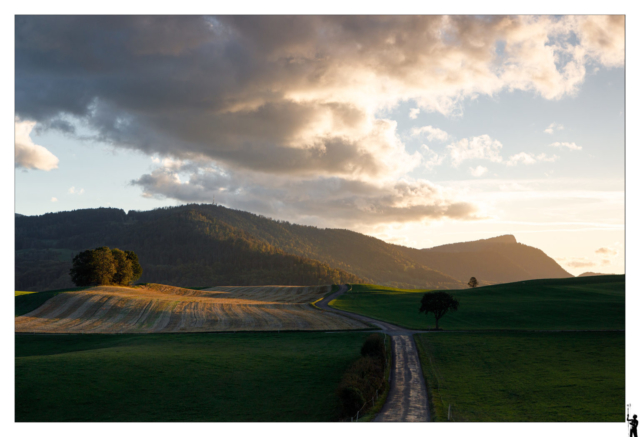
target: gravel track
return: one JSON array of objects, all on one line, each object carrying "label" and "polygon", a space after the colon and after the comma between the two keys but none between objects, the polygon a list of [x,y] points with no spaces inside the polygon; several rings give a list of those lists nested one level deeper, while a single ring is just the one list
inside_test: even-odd
[{"label": "gravel track", "polygon": [[320,308],[325,311],[343,315],[365,323],[377,326],[381,331],[391,336],[392,344],[392,355],[391,384],[388,396],[385,404],[374,420],[378,422],[421,422],[430,421],[427,399],[427,391],[420,364],[417,348],[413,339],[413,331],[388,323],[357,314],[351,313],[333,308],[327,304],[347,291],[348,287],[343,284],[339,290],[315,304]]}]

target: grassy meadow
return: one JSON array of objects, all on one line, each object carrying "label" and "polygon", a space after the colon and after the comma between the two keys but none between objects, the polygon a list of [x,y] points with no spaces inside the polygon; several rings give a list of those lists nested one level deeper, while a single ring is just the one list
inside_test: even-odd
[{"label": "grassy meadow", "polygon": [[331,421],[337,418],[339,406],[335,391],[346,368],[360,356],[360,349],[368,333],[333,333],[169,334],[125,335],[16,335],[16,417],[17,422],[43,421],[48,422],[73,421],[197,421],[266,422]]},{"label": "grassy meadow", "polygon": [[[459,310],[445,315],[440,322],[440,327],[446,330],[593,330],[625,329],[625,275],[612,275],[579,278],[534,280],[468,289],[450,291],[460,302]],[[426,316],[419,312],[421,296],[429,290],[404,290],[374,285],[353,285],[351,290],[330,303],[331,307],[364,315],[413,329],[434,329],[435,321],[433,315]]]},{"label": "grassy meadow", "polygon": [[437,421],[446,421],[449,404],[451,404],[453,421],[536,422],[580,421],[585,422],[620,422],[624,420],[625,391],[625,338],[622,332],[579,332],[545,333],[540,332],[468,333],[442,332],[438,333],[417,334],[415,338],[419,349],[423,372],[430,391],[432,416]]}]

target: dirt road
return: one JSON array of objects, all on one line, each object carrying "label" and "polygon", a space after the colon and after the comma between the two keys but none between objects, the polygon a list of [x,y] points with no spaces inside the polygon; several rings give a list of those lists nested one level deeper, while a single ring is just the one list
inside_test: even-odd
[{"label": "dirt road", "polygon": [[323,310],[336,312],[376,326],[391,336],[393,347],[392,351],[393,361],[391,372],[391,386],[385,405],[376,417],[374,421],[389,422],[422,422],[430,420],[427,402],[427,391],[421,369],[417,348],[412,336],[412,331],[389,323],[380,321],[364,316],[335,309],[329,306],[329,302],[337,298],[347,291],[348,287],[342,284],[341,289],[315,304]]}]

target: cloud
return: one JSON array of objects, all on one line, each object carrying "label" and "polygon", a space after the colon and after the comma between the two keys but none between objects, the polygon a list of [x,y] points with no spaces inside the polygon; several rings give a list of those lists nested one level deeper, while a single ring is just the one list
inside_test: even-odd
[{"label": "cloud", "polygon": [[536,156],[530,153],[522,152],[512,156],[507,160],[503,162],[508,166],[513,166],[521,163],[526,165],[530,165],[539,162],[553,162],[558,159],[558,156],[554,155],[550,157],[543,153]]},{"label": "cloud", "polygon": [[574,142],[570,143],[568,142],[555,142],[549,145],[552,147],[565,147],[571,150],[582,150],[582,146],[577,146]]},{"label": "cloud", "polygon": [[[523,90],[551,100],[574,94],[585,77],[585,64],[623,66],[624,56],[624,18],[527,16],[232,16],[210,17],[184,16],[21,16],[16,19],[16,113],[43,123],[65,116],[81,118],[96,134],[97,139],[117,145],[184,159],[206,157],[224,165],[267,172],[350,174],[354,167],[374,178],[390,155],[369,150],[367,139],[379,130],[378,110],[412,99],[420,110],[449,114],[462,111],[463,102],[481,95],[492,96],[502,91]],[[403,148],[392,147],[393,155],[405,159]]]},{"label": "cloud", "polygon": [[418,136],[426,133],[429,141],[437,140],[441,141],[445,141],[449,139],[449,134],[441,129],[430,126],[425,126],[418,128],[412,128],[411,133],[412,136]]},{"label": "cloud", "polygon": [[606,266],[611,264],[611,261],[607,259],[603,259],[601,262],[602,267],[603,266]]},{"label": "cloud", "polygon": [[558,158],[559,160],[559,156],[555,155],[551,156],[548,156],[544,153],[542,153],[538,155],[534,158],[539,162],[555,162]]},{"label": "cloud", "polygon": [[51,200],[51,202],[56,202],[59,200],[55,197],[52,197]]},{"label": "cloud", "polygon": [[456,167],[465,160],[474,159],[484,159],[493,162],[502,162],[502,158],[500,152],[503,146],[499,141],[491,139],[488,135],[482,135],[477,137],[473,137],[469,139],[463,139],[447,146],[453,166]]},{"label": "cloud", "polygon": [[420,108],[411,108],[410,110],[409,117],[412,119],[416,119],[418,115],[420,112]]},{"label": "cloud", "polygon": [[608,15],[595,15],[591,16],[580,16],[572,17],[575,22],[573,26],[577,35],[581,42],[580,47],[584,52],[578,54],[578,57],[589,57],[595,62],[599,63],[607,67],[616,67],[623,66],[625,61],[624,55],[625,41],[624,33],[619,30],[624,29],[625,21],[624,16]]},{"label": "cloud", "polygon": [[441,165],[445,158],[445,155],[441,155],[436,152],[432,150],[426,145],[423,144],[420,149],[421,150],[421,154],[423,158],[424,166],[429,169],[432,169],[433,167]]},{"label": "cloud", "polygon": [[520,163],[527,165],[533,164],[536,162],[536,158],[532,154],[524,152],[511,156],[505,163],[506,165],[511,166],[518,165],[516,164]]},{"label": "cloud", "polygon": [[554,133],[554,130],[563,130],[564,128],[565,127],[561,124],[560,124],[553,122],[544,130],[545,133],[552,134]]},{"label": "cloud", "polygon": [[44,147],[33,143],[30,135],[36,124],[34,121],[20,121],[17,117],[15,120],[15,168],[43,170],[48,171],[58,168],[59,159]]},{"label": "cloud", "polygon": [[563,264],[568,267],[573,268],[582,268],[593,267],[597,265],[597,264],[587,258],[581,257],[571,257],[564,260]]},{"label": "cloud", "polygon": [[498,141],[485,134],[477,137],[473,137],[469,139],[463,139],[447,146],[453,167],[456,167],[465,160],[481,159],[510,166],[514,166],[519,164],[530,165],[539,162],[553,162],[559,158],[555,155],[551,156],[542,153],[537,156],[526,152],[521,152],[511,156],[505,160],[501,155],[502,144]]},{"label": "cloud", "polygon": [[477,166],[476,168],[470,168],[470,171],[473,176],[478,177],[479,177],[486,173],[489,170],[485,167],[481,166]]},{"label": "cloud", "polygon": [[336,177],[301,179],[284,176],[230,171],[214,166],[204,168],[200,166],[191,167],[186,161],[182,167],[157,167],[152,172],[132,181],[132,185],[141,187],[145,196],[152,198],[170,198],[185,202],[211,202],[215,196],[216,202],[235,208],[247,210],[275,217],[285,217],[289,220],[313,219],[318,223],[353,225],[447,219],[464,220],[477,220],[483,217],[476,205],[460,200],[459,195],[455,190],[446,189],[422,180],[405,180],[386,182],[357,181]]},{"label": "cloud", "polygon": [[603,247],[596,250],[595,253],[604,256],[617,256],[619,252],[615,249],[604,247]]},{"label": "cloud", "polygon": [[74,186],[73,186],[68,189],[69,194],[76,194],[80,195],[84,193],[84,189],[82,187],[80,190],[76,190]]},{"label": "cloud", "polygon": [[[15,104],[17,116],[77,136],[69,122],[83,126],[83,139],[100,141],[118,147],[141,151],[156,158],[188,162],[196,169],[185,175],[190,184],[176,182],[183,176],[170,169],[157,170],[138,179],[144,193],[180,199],[196,197],[209,202],[210,167],[235,177],[234,184],[253,194],[266,184],[260,195],[274,198],[242,197],[248,204],[273,205],[294,201],[316,212],[313,202],[306,202],[302,193],[287,197],[282,179],[289,180],[293,191],[305,189],[316,195],[318,204],[373,205],[380,219],[411,217],[471,217],[472,206],[466,205],[465,214],[452,214],[454,203],[432,204],[428,180],[403,181],[404,175],[422,165],[439,165],[441,157],[433,151],[408,152],[397,132],[397,122],[382,116],[401,102],[411,102],[411,114],[435,112],[447,115],[462,114],[466,101],[518,90],[553,100],[576,94],[586,75],[586,66],[620,67],[624,65],[624,17],[561,16],[521,16],[150,16],[17,16],[15,26]],[[501,162],[499,141],[483,136],[455,142],[447,149],[455,166],[470,158]],[[347,198],[318,194],[313,185],[349,184],[378,193]],[[419,205],[408,209],[394,206],[408,198],[398,187],[407,187]],[[297,205],[286,206],[302,213]]]}]

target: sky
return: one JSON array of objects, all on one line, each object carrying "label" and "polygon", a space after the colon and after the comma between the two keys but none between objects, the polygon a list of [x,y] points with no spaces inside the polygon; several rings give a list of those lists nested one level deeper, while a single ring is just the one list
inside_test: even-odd
[{"label": "sky", "polygon": [[418,248],[511,234],[521,243],[540,248],[573,275],[585,272],[624,273],[625,129],[625,48],[623,16],[330,16],[283,17],[117,16],[17,16],[15,35],[15,212],[28,215],[108,206],[137,211],[187,203],[214,203],[296,223],[352,229],[390,242]]}]

